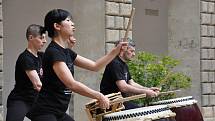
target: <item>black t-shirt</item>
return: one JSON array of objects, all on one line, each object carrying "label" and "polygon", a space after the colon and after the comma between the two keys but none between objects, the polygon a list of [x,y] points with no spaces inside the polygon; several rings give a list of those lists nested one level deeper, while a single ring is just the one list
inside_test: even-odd
[{"label": "black t-shirt", "polygon": [[60,46],[56,43],[52,41],[47,48],[44,54],[43,63],[44,74],[43,77],[43,82],[42,80],[43,85],[38,98],[35,109],[34,108],[34,113],[39,114],[47,114],[51,113],[59,116],[67,111],[68,105],[70,101],[71,93],[72,93],[62,82],[57,76],[53,70],[53,66],[54,62],[58,61],[65,62],[67,66],[70,70],[73,75],[74,73],[74,65],[73,63],[77,56],[77,54],[73,51],[69,49],[65,49]]},{"label": "black t-shirt", "polygon": [[106,95],[112,93],[116,93],[120,91],[116,84],[116,81],[121,80],[125,80],[127,84],[128,82],[131,78],[127,64],[124,62],[118,57],[115,58],[115,59],[106,66],[103,76],[100,86],[100,89],[101,93],[105,94]]},{"label": "black t-shirt", "polygon": [[42,58],[43,54],[42,52],[38,52],[38,57],[35,56],[26,49],[23,53],[20,54],[16,62],[15,71],[15,86],[13,90],[11,92],[8,98],[8,100],[23,100],[31,104],[34,102],[38,94],[38,93],[33,87],[33,85],[31,81],[27,75],[26,72],[28,70],[36,70],[40,78],[42,78],[43,73],[42,66]]}]

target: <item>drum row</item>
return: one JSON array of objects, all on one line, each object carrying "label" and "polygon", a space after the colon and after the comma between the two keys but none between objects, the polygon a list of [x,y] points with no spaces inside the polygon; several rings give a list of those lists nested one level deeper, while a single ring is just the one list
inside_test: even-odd
[{"label": "drum row", "polygon": [[152,106],[139,108],[136,109],[126,110],[105,115],[103,118],[103,121],[203,121],[203,118],[201,113],[197,105],[197,101],[191,96],[189,96],[187,97],[177,98],[173,99],[160,101],[153,103],[152,102]]}]

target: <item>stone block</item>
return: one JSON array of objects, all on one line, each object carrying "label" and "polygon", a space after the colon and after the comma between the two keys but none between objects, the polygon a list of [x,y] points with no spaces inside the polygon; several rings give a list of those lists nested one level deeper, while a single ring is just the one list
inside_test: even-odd
[{"label": "stone block", "polygon": [[3,92],[3,89],[0,89],[0,105],[2,105],[2,100],[3,100],[2,96]]},{"label": "stone block", "polygon": [[[3,77],[3,72],[0,72],[0,87],[4,87],[3,86],[3,80],[4,82]],[[2,88],[0,88],[0,89],[1,89]]]},{"label": "stone block", "polygon": [[215,57],[215,53],[214,49],[208,49],[208,59],[214,59]]},{"label": "stone block", "polygon": [[203,107],[202,110],[203,116],[206,118],[210,117],[208,118],[213,117],[213,107]]},{"label": "stone block", "polygon": [[212,92],[212,90],[211,83],[202,83],[202,94],[211,94]]},{"label": "stone block", "polygon": [[0,121],[3,121],[3,109],[4,111],[2,104],[0,107]]},{"label": "stone block", "polygon": [[210,60],[201,60],[202,67],[201,68],[202,71],[209,70],[210,70],[210,66],[212,65]]},{"label": "stone block", "polygon": [[125,34],[126,31],[124,30],[120,30],[120,36],[119,34],[120,38],[124,38]]},{"label": "stone block", "polygon": [[[126,31],[124,30],[120,30],[120,38],[124,38]],[[132,31],[129,31],[128,36],[128,37],[132,39]]]},{"label": "stone block", "polygon": [[214,3],[213,2],[209,2],[208,5],[208,12],[210,13],[214,13],[215,12],[214,9]]},{"label": "stone block", "polygon": [[214,26],[208,26],[208,36],[214,36]]},{"label": "stone block", "polygon": [[212,118],[204,118],[204,121],[215,121],[215,117],[210,117]]},{"label": "stone block", "polygon": [[0,20],[3,20],[2,7],[2,5],[0,5]]},{"label": "stone block", "polygon": [[205,25],[201,25],[201,36],[208,36],[208,27]]},{"label": "stone block", "polygon": [[128,4],[120,3],[120,11],[119,11],[121,16],[130,16],[132,8],[132,4]]},{"label": "stone block", "polygon": [[0,72],[0,89],[4,88],[3,87],[4,80],[3,79],[3,72]]},{"label": "stone block", "polygon": [[3,69],[3,55],[0,55],[0,71],[4,70]]},{"label": "stone block", "polygon": [[211,84],[212,86],[212,92],[214,95],[215,91],[215,82]]},{"label": "stone block", "polygon": [[[215,95],[209,95],[209,104],[211,105],[215,105]],[[215,116],[215,115],[214,114],[214,116]]]},{"label": "stone block", "polygon": [[119,15],[119,3],[113,2],[106,2],[106,14],[111,15]]},{"label": "stone block", "polygon": [[205,106],[209,105],[209,96],[207,95],[202,95],[202,105]]},{"label": "stone block", "polygon": [[209,37],[202,37],[201,40],[201,47],[204,48],[210,48],[211,47],[211,43],[212,39]]},{"label": "stone block", "polygon": [[[129,20],[129,18],[125,17],[124,18],[124,29],[126,30],[128,26]],[[130,29],[131,31],[132,29],[132,24],[131,22]]]},{"label": "stone block", "polygon": [[114,2],[124,2],[124,0],[107,0],[105,1]]},{"label": "stone block", "polygon": [[107,42],[106,47],[106,52],[108,52],[116,46],[113,44],[108,44]]},{"label": "stone block", "polygon": [[114,28],[115,26],[115,19],[114,18],[116,17],[112,16],[108,16],[107,14],[106,19],[106,28]]},{"label": "stone block", "polygon": [[202,1],[201,2],[201,12],[208,12],[208,2]]},{"label": "stone block", "polygon": [[[211,60],[211,63],[212,67],[211,65],[210,70],[214,71],[215,69],[215,60]],[[209,78],[209,80],[210,80],[210,79]]]},{"label": "stone block", "polygon": [[211,24],[214,25],[215,25],[215,14],[212,14],[211,17]]},{"label": "stone block", "polygon": [[0,38],[0,54],[3,54],[3,38]]},{"label": "stone block", "polygon": [[215,38],[213,38],[215,37],[211,38],[211,47],[214,48],[215,48]]},{"label": "stone block", "polygon": [[106,29],[106,41],[114,41],[119,40],[119,30],[114,30]]},{"label": "stone block", "polygon": [[132,0],[124,0],[125,3],[132,3],[134,1]]},{"label": "stone block", "polygon": [[123,29],[123,21],[124,21],[123,17],[116,16],[115,19],[115,28],[118,29]]},{"label": "stone block", "polygon": [[209,80],[209,72],[201,72],[201,81],[204,82],[208,82]]},{"label": "stone block", "polygon": [[[208,72],[209,76],[208,74],[209,77],[208,82],[213,82],[215,77],[214,72]],[[215,65],[214,63],[213,65]]]},{"label": "stone block", "polygon": [[0,25],[0,36],[3,37],[3,22],[1,20]]},{"label": "stone block", "polygon": [[208,49],[201,49],[201,59],[208,59],[209,58],[209,54]]},{"label": "stone block", "polygon": [[201,15],[201,24],[211,24],[211,14],[207,14],[203,13]]}]

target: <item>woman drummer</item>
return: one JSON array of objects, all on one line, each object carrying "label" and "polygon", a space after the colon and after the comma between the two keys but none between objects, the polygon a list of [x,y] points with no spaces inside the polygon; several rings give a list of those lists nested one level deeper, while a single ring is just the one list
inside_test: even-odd
[{"label": "woman drummer", "polygon": [[122,46],[127,46],[127,43],[123,42],[121,43],[106,55],[95,62],[79,55],[71,49],[66,48],[70,37],[74,36],[75,27],[74,26],[71,15],[68,11],[60,9],[55,9],[50,11],[49,11],[45,17],[44,24],[45,27],[48,32],[48,35],[52,40],[45,52],[43,60],[44,73],[44,77],[42,82],[43,86],[40,92],[37,103],[36,103],[33,111],[31,117],[32,121],[75,121],[70,116],[66,114],[72,91],[84,96],[91,97],[89,98],[97,99],[101,108],[109,108],[109,99],[99,92],[91,89],[83,84],[75,80],[73,76],[74,72],[74,65],[89,70],[94,71],[98,71],[111,61],[120,51]]}]

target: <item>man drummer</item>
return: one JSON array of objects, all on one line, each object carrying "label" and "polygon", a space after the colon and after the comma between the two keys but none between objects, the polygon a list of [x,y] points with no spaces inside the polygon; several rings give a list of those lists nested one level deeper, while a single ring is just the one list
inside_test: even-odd
[{"label": "man drummer", "polygon": [[[135,94],[145,94],[149,97],[154,97],[158,95],[160,90],[159,88],[154,87],[150,88],[144,87],[141,85],[137,83],[132,79],[127,65],[126,62],[131,60],[135,55],[135,45],[134,41],[128,38],[128,45],[127,47],[122,49],[117,57],[110,62],[106,67],[104,72],[100,86],[100,92],[104,94],[105,95],[113,93],[121,92],[123,97],[127,97],[128,95]],[[136,108],[140,107],[131,102],[124,102],[125,110]],[[119,42],[119,41],[115,43],[116,46]]]}]

